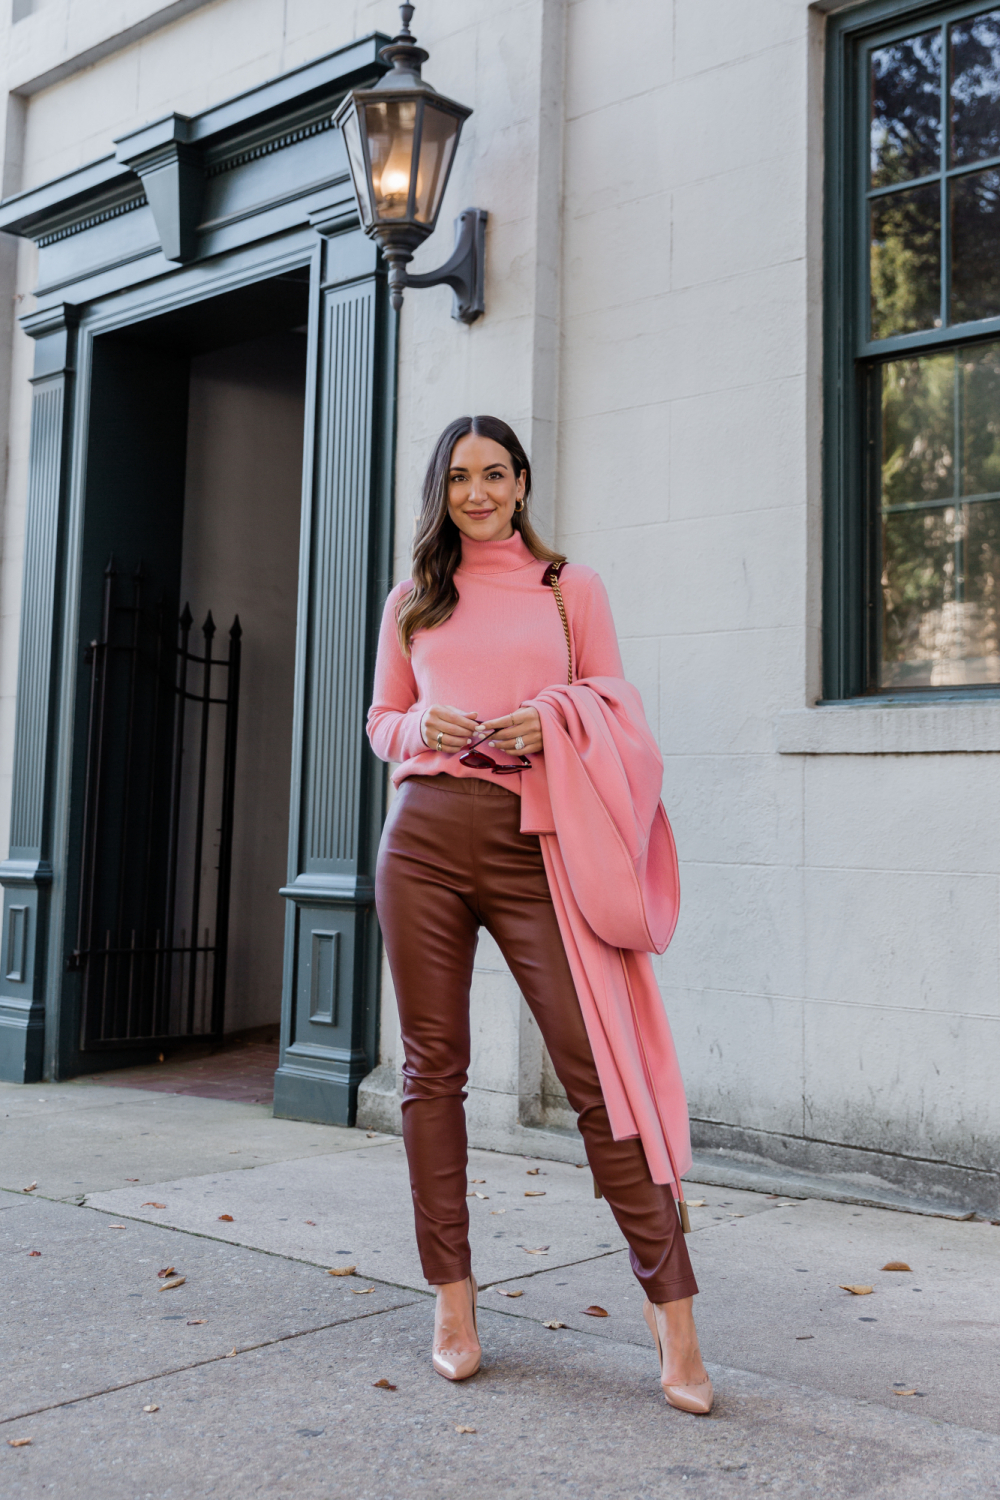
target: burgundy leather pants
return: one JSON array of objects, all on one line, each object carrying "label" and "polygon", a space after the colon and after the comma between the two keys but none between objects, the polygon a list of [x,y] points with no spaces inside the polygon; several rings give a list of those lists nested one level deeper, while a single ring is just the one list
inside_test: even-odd
[{"label": "burgundy leather pants", "polygon": [[670,1188],[652,1183],[639,1139],[615,1141],[554,911],[537,836],[520,833],[520,799],[496,782],[440,776],[407,778],[393,802],[381,842],[376,881],[377,908],[396,991],[405,1056],[402,1118],[423,1274],[432,1285],[463,1280],[471,1270],[467,1192],[467,1139],[463,1104],[470,1057],[469,993],[479,926],[484,926],[496,940],[539,1026],[557,1074],[575,1111],[593,1174],[629,1245],[632,1269],[650,1300],[662,1303],[696,1294],[697,1288]]}]

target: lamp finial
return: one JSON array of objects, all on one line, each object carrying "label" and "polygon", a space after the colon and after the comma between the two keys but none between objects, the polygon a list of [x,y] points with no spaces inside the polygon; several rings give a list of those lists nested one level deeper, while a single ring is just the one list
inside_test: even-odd
[{"label": "lamp finial", "polygon": [[416,45],[416,39],[408,28],[416,7],[408,0],[399,6],[402,24],[401,29],[388,45],[380,50],[379,55],[383,61],[392,65],[393,73],[385,75],[382,81],[385,87],[393,87],[421,85],[425,88],[432,88],[421,79],[421,66],[429,58],[429,52]]}]

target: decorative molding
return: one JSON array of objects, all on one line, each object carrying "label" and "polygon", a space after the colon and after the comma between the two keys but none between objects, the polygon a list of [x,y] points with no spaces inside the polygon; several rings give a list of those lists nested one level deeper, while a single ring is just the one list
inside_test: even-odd
[{"label": "decorative molding", "polygon": [[175,113],[116,139],[116,158],[140,177],[150,206],[165,259],[185,263],[197,255],[197,225],[199,221],[205,179],[201,148],[191,142],[192,120],[184,115]]},{"label": "decorative molding", "polygon": [[260,141],[253,145],[229,155],[221,156],[210,162],[205,171],[206,177],[214,177],[272,153],[298,143],[303,140],[334,128],[333,116],[324,114],[321,118],[271,138]]},{"label": "decorative molding", "polygon": [[375,286],[371,283],[337,288],[324,294],[322,350],[324,377],[320,403],[311,578],[309,715],[304,786],[303,854],[305,867],[350,868],[358,858],[364,724],[365,650],[372,447],[371,436],[375,350]]},{"label": "decorative molding", "polygon": [[60,504],[62,497],[65,373],[60,371],[34,387],[32,410],[23,591],[20,634],[10,843],[11,849],[41,854],[48,758],[48,727],[56,602],[55,584]]},{"label": "decorative molding", "polygon": [[144,191],[140,191],[137,195],[121,203],[64,226],[50,233],[40,235],[35,242],[40,249],[147,205],[148,200]]}]

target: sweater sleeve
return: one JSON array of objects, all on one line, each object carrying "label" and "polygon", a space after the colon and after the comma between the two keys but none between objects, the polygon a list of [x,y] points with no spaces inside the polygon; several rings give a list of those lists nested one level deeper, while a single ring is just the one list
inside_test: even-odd
[{"label": "sweater sleeve", "polygon": [[575,676],[579,678],[598,677],[624,677],[624,670],[609,599],[604,585],[598,574],[587,569],[587,577],[574,582],[572,602],[568,601],[573,634]]},{"label": "sweater sleeve", "polygon": [[396,610],[400,600],[411,586],[408,580],[392,590],[385,604],[380,630],[374,680],[373,701],[367,716],[367,732],[374,754],[383,761],[404,762],[425,749],[420,732],[419,692],[411,662],[404,654],[399,643],[396,626]]}]

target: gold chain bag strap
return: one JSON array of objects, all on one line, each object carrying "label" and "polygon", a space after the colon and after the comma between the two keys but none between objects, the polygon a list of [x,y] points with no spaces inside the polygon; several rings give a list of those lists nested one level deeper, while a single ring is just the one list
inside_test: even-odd
[{"label": "gold chain bag strap", "polygon": [[566,640],[568,661],[567,684],[572,685],[574,678],[572,641],[569,623],[559,580],[559,574],[566,563],[551,563],[543,575],[542,583],[552,589],[562,622]]}]

